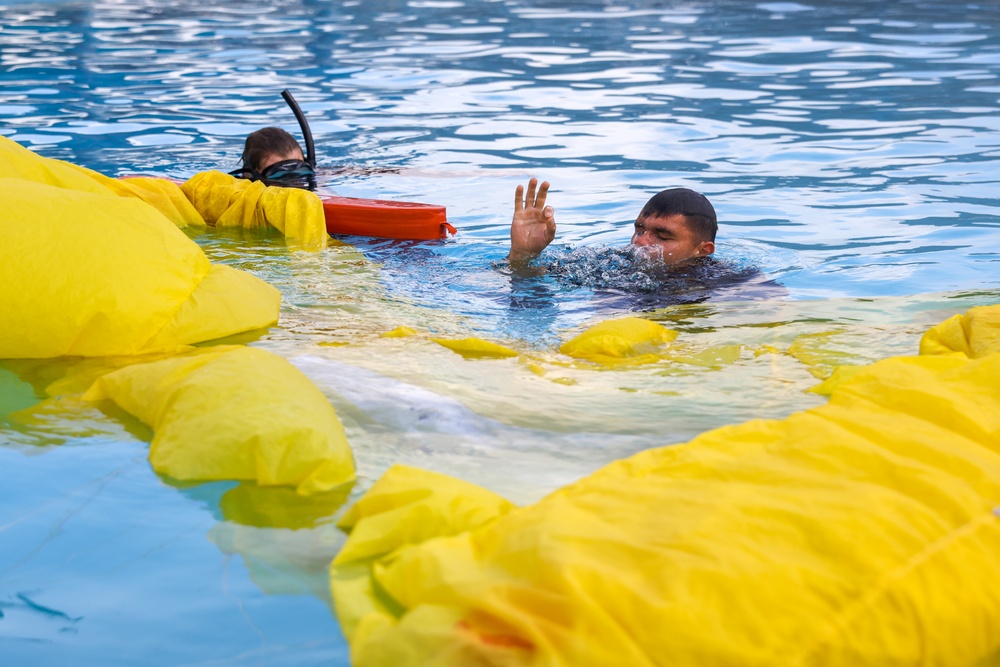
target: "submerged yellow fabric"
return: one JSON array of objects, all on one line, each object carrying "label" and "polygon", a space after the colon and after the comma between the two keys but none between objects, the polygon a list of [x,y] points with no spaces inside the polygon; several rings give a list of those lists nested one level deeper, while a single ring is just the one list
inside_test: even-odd
[{"label": "submerged yellow fabric", "polygon": [[[476,529],[402,545],[347,578],[336,563],[330,575],[335,599],[368,595],[369,603],[345,608],[353,665],[515,666],[670,665],[979,666],[1000,663],[1000,401],[1000,353],[971,358],[955,355],[892,358],[863,368],[836,384],[828,404],[781,420],[758,420],[709,432],[684,445],[649,450],[613,464],[531,506],[506,512]],[[418,481],[410,475],[410,495],[385,496],[375,488],[360,503],[379,501],[381,513],[370,518],[359,514],[344,550],[351,554],[355,534],[374,540],[365,522],[411,507]],[[997,330],[971,327],[970,350]],[[434,475],[423,486],[430,490],[441,484]],[[995,316],[1000,306],[974,314]],[[380,528],[406,534],[406,526]]]},{"label": "submerged yellow fabric", "polygon": [[318,250],[326,247],[329,239],[322,202],[314,193],[295,188],[267,187],[261,182],[253,182],[216,171],[198,173],[181,186],[182,191],[209,224],[219,227],[236,227],[248,229],[264,229],[272,226],[284,235],[290,247],[305,250]]},{"label": "submerged yellow fabric", "polygon": [[637,317],[628,317],[619,319],[605,321],[591,327],[562,345],[559,351],[568,356],[607,365],[618,365],[655,362],[660,359],[655,353],[660,347],[677,339],[678,333],[657,323]]},{"label": "submerged yellow fabric", "polygon": [[220,346],[197,350],[184,355],[129,366],[100,377],[84,395],[87,400],[109,399],[154,429],[149,458],[156,472],[180,480],[250,480],[262,485],[292,485],[301,494],[319,493],[355,479],[352,453],[334,409],[316,386],[284,359],[260,349],[235,346]]},{"label": "submerged yellow fabric", "polygon": [[467,359],[498,358],[507,358],[519,356],[518,352],[505,346],[478,338],[471,337],[462,339],[455,339],[433,338],[432,340],[442,346],[453,351]]}]

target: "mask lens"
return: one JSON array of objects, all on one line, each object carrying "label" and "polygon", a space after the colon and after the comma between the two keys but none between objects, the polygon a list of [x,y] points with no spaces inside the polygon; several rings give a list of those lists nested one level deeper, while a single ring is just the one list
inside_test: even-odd
[{"label": "mask lens", "polygon": [[285,187],[294,187],[312,190],[316,187],[314,170],[307,162],[300,160],[285,160],[266,167],[261,174],[261,180],[267,185],[273,185]]},{"label": "mask lens", "polygon": [[271,165],[262,171],[261,175],[264,179],[275,180],[280,180],[286,178],[300,178],[314,176],[314,172],[308,163],[300,160],[286,160]]}]

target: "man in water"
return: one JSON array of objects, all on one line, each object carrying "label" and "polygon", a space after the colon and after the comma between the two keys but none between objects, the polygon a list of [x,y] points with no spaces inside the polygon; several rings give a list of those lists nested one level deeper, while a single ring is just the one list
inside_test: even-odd
[{"label": "man in water", "polygon": [[[705,196],[685,188],[662,190],[647,202],[636,219],[631,243],[643,256],[661,261],[666,266],[678,265],[692,259],[711,255],[715,250],[715,241],[718,225],[714,208]],[[554,239],[556,227],[553,208],[545,204],[550,183],[544,181],[539,185],[535,177],[528,182],[526,197],[523,185],[516,187],[514,211],[510,232],[511,242],[508,260],[514,269],[524,267],[544,250]]]},{"label": "man in water", "polygon": [[762,274],[756,266],[714,258],[717,217],[713,206],[705,196],[686,188],[666,189],[651,197],[637,216],[630,244],[623,248],[583,248],[557,253],[539,266],[532,262],[553,241],[556,228],[553,208],[545,204],[549,183],[532,178],[525,191],[522,185],[516,188],[508,263],[513,272],[512,281],[517,287],[512,298],[521,307],[546,301],[537,294],[549,288],[530,278],[545,273],[562,283],[591,289],[598,306],[619,310],[649,310],[682,303],[696,303],[707,299],[750,300],[782,298],[788,295],[785,288]]},{"label": "man in water", "polygon": [[266,127],[255,131],[247,136],[243,153],[241,157],[242,166],[229,174],[253,181],[260,180],[266,184],[315,190],[315,176],[313,167],[307,162],[300,146],[293,136],[281,128],[273,127]]}]

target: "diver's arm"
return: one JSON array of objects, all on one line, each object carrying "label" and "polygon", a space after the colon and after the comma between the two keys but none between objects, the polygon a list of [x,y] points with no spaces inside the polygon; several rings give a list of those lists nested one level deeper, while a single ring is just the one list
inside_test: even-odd
[{"label": "diver's arm", "polygon": [[544,205],[550,183],[543,181],[539,186],[536,178],[531,178],[528,184],[526,198],[523,185],[518,185],[515,192],[514,212],[510,232],[511,244],[508,260],[513,268],[523,267],[540,254],[554,239],[556,227],[553,207]]}]

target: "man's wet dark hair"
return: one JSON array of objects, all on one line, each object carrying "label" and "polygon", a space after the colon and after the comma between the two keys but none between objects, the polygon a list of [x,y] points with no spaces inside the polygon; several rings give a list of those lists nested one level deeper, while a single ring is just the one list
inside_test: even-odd
[{"label": "man's wet dark hair", "polygon": [[247,137],[242,157],[244,168],[259,172],[262,160],[268,155],[284,156],[296,150],[301,151],[301,147],[292,135],[279,127],[266,127],[250,133]]},{"label": "man's wet dark hair", "polygon": [[689,227],[695,234],[699,241],[715,241],[718,228],[717,217],[713,206],[705,196],[687,188],[674,188],[664,190],[653,196],[645,205],[639,214],[638,219],[649,218],[661,218],[676,214],[680,214],[684,216]]}]

